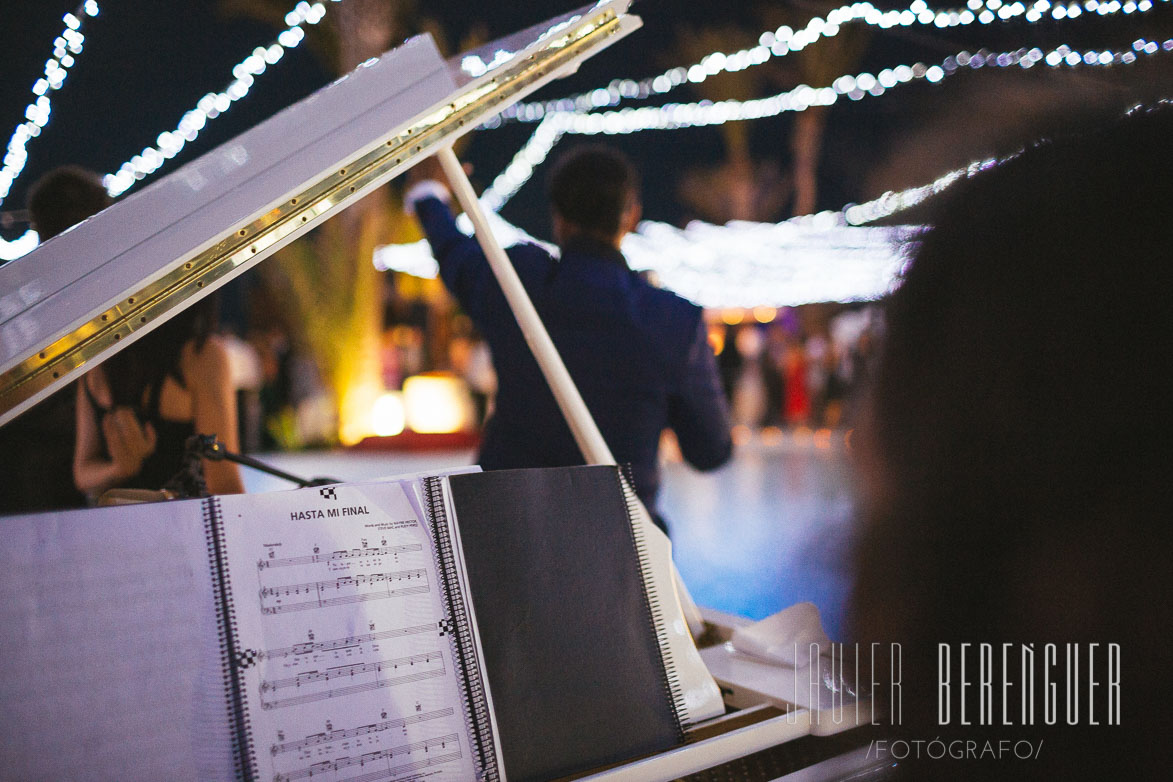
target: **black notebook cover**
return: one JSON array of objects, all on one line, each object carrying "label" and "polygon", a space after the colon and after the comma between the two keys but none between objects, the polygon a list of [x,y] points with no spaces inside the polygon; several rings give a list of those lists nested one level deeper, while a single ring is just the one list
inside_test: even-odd
[{"label": "black notebook cover", "polygon": [[658,610],[645,593],[638,550],[642,545],[632,531],[627,500],[617,467],[580,467],[500,471],[450,476],[452,500],[460,533],[500,738],[506,775],[513,782],[544,780],[666,749],[680,742],[683,736],[651,617]]}]

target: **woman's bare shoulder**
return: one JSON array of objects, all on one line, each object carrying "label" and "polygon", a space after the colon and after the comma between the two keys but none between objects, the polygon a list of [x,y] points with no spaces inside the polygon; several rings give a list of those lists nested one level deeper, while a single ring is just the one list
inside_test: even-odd
[{"label": "woman's bare shoulder", "polygon": [[229,376],[230,368],[230,351],[227,340],[218,335],[209,335],[198,348],[194,340],[189,340],[184,346],[181,360],[183,373],[186,380],[193,381],[199,378],[216,378]]}]

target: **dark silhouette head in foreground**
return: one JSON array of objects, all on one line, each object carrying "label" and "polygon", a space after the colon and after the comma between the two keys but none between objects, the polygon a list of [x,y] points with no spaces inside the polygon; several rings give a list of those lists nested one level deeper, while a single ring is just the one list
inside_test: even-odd
[{"label": "dark silhouette head in foreground", "polygon": [[87,169],[74,165],[65,165],[52,170],[36,181],[29,191],[28,204],[32,225],[42,241],[57,235],[109,206],[112,200],[97,174]]},{"label": "dark silhouette head in foreground", "polygon": [[[1143,108],[1094,133],[1044,142],[949,191],[886,310],[886,327],[867,411],[857,435],[865,526],[858,542],[852,618],[858,639],[903,644],[903,725],[894,735],[910,740],[1043,740],[1037,759],[923,760],[906,764],[917,778],[1063,779],[1156,778],[1169,740],[1159,735],[1167,718],[1170,607],[1168,452],[1173,421],[1167,376],[1173,317],[1173,111]],[[960,643],[993,644],[994,725],[958,725]],[[1109,644],[1119,644],[1122,666],[1120,726],[1106,723]],[[1046,725],[1043,672],[1045,643],[1058,643],[1057,724]],[[1034,724],[1022,725],[1021,645],[1035,645]],[[1078,726],[1067,725],[1066,644],[1080,645]],[[937,644],[949,644],[952,656],[951,722],[941,726]],[[966,716],[977,720],[980,689],[971,685]],[[977,646],[967,656],[968,680],[979,681]],[[1008,671],[1002,672],[1002,643],[1011,643]],[[1002,726],[1002,700],[1007,700],[1010,726]],[[1099,682],[1089,700],[1089,679]]]}]

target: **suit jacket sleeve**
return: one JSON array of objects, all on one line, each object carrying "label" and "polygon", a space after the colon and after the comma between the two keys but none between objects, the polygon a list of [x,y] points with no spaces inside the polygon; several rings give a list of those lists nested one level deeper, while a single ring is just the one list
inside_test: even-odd
[{"label": "suit jacket sleeve", "polygon": [[488,285],[495,280],[476,239],[465,235],[458,229],[451,211],[447,205],[438,198],[428,197],[417,202],[415,208],[427,239],[438,262],[441,278],[447,288],[456,298],[465,312],[473,316],[479,305],[484,303],[489,292]]},{"label": "suit jacket sleeve", "polygon": [[675,432],[684,458],[694,467],[701,470],[715,469],[725,463],[732,454],[731,425],[728,403],[721,384],[714,355],[707,339],[707,331],[703,319],[699,319],[695,335],[690,345],[685,368],[677,392],[669,396],[668,421]]}]

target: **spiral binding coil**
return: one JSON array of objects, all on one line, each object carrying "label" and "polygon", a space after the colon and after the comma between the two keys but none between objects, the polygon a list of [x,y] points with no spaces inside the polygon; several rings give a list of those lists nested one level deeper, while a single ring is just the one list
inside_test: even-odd
[{"label": "spiral binding coil", "polygon": [[458,669],[465,686],[461,688],[466,723],[475,746],[473,748],[480,778],[484,782],[499,782],[495,745],[491,732],[492,718],[476,652],[476,643],[470,621],[462,599],[455,556],[447,527],[447,515],[443,494],[443,478],[429,477],[423,480],[425,502],[436,548],[436,560],[442,595],[452,625],[451,642]]},{"label": "spiral binding coil", "polygon": [[629,465],[623,465],[617,469],[617,475],[626,505],[630,529],[641,573],[644,602],[648,612],[648,621],[655,636],[661,657],[662,685],[672,707],[679,741],[685,741],[684,717],[687,713],[685,695],[677,673],[675,660],[669,641],[665,619],[651,569],[642,528],[636,521],[642,509],[640,501],[634,490],[634,482]]},{"label": "spiral binding coil", "polygon": [[252,782],[255,778],[255,760],[253,752],[249,714],[237,663],[236,630],[234,603],[227,566],[226,549],[219,500],[214,495],[203,501],[205,532],[214,576],[212,584],[216,608],[217,633],[221,652],[222,677],[227,686],[226,699],[227,715],[232,734],[232,746],[236,779],[242,782]]}]

